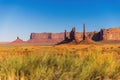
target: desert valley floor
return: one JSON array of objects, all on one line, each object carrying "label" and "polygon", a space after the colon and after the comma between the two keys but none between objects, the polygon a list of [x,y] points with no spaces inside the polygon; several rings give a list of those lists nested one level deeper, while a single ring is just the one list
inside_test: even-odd
[{"label": "desert valley floor", "polygon": [[76,44],[78,45],[70,44],[66,44],[47,46],[33,45],[29,44],[25,45],[24,44],[20,45],[21,44],[16,45],[12,44],[7,45],[3,44],[0,45],[0,80],[119,80],[120,78],[120,43],[98,43],[96,44]]}]

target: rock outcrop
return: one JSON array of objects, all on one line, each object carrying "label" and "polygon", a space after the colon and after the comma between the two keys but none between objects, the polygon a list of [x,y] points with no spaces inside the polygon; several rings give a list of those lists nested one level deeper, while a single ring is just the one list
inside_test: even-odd
[{"label": "rock outcrop", "polygon": [[67,34],[66,29],[64,34],[65,36],[64,42],[63,40],[61,43],[58,44],[70,43],[75,44],[80,44],[80,43],[84,44],[88,44],[93,43],[92,38],[94,34],[88,33],[86,33],[86,27],[84,23],[83,26],[83,33],[80,33],[76,32],[76,28],[74,26],[69,34],[68,32]]},{"label": "rock outcrop", "polygon": [[86,36],[86,27],[84,23],[83,26],[83,39],[78,43],[81,44],[92,44],[95,43],[91,40],[93,39],[90,39],[90,36]]},{"label": "rock outcrop", "polygon": [[120,28],[114,28],[106,29],[102,29],[98,32],[99,31],[90,32],[86,32],[85,27],[85,23],[83,26],[83,32],[76,32],[76,28],[74,26],[70,32],[69,33],[66,29],[64,32],[58,33],[31,33],[30,40],[26,41],[29,43],[34,43],[49,44],[53,44],[62,43],[77,42],[77,43],[82,41],[82,42],[84,41],[90,43],[94,41],[114,41],[112,40],[116,41],[120,41]]},{"label": "rock outcrop", "polygon": [[57,43],[62,41],[63,39],[64,41],[64,33],[31,33],[30,40],[26,41],[29,43],[39,43],[44,45],[45,44],[57,44]]},{"label": "rock outcrop", "polygon": [[54,44],[63,43],[70,43],[68,42],[76,43],[74,42],[78,43],[82,41],[82,42],[86,42],[101,41],[120,41],[120,28],[114,28],[106,29],[102,29],[99,31],[90,32],[86,32],[85,27],[86,29],[85,25],[84,23],[83,28],[83,32],[76,32],[76,28],[74,26],[70,32],[69,33],[66,29],[64,32],[58,33],[31,33],[30,38],[29,40],[25,42],[18,37],[17,38],[16,40],[11,43],[30,43],[35,44],[33,43],[39,44],[37,43],[44,45]]},{"label": "rock outcrop", "polygon": [[100,40],[108,41],[106,40],[110,41],[114,41],[112,40],[116,41],[120,40],[120,28],[111,28],[109,29],[101,29],[100,34],[99,32],[100,38]]},{"label": "rock outcrop", "polygon": [[18,38],[14,41],[10,43],[17,44],[25,43],[23,40],[18,37],[16,37]]}]

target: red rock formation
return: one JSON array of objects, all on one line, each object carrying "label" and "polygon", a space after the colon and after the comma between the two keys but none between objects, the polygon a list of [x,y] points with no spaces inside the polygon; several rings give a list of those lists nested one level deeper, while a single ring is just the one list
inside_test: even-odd
[{"label": "red rock formation", "polygon": [[83,25],[83,40],[87,39],[86,38],[86,28],[84,23]]},{"label": "red rock formation", "polygon": [[120,40],[120,28],[112,28],[108,29],[101,29],[100,34],[100,35],[101,40],[108,41],[106,40],[111,41],[116,40],[116,41]]},{"label": "red rock formation", "polygon": [[[70,32],[67,32],[65,29],[65,32],[57,33],[31,33],[30,40],[27,41],[27,43],[34,43],[32,44],[36,43],[43,44],[41,45],[48,44],[56,44],[61,42],[65,43],[69,42],[73,42],[73,43],[77,41],[78,42],[82,41],[83,40],[88,42],[92,42],[89,40],[98,41],[120,41],[120,28],[114,28],[106,29],[102,29],[98,32],[99,31],[90,32],[86,32],[85,27],[85,23],[83,26],[83,32],[76,32],[76,28],[74,26]],[[14,41],[11,43],[26,43],[18,37],[16,37],[18,38]]]},{"label": "red rock formation", "polygon": [[77,28],[73,27],[71,32],[70,33],[70,40],[72,41],[76,39],[76,29]]},{"label": "red rock formation", "polygon": [[35,43],[48,44],[58,44],[56,43],[60,42],[64,40],[64,33],[31,33],[30,40],[26,41],[29,43]]},{"label": "red rock formation", "polygon": [[81,44],[93,44],[93,42],[88,34],[87,36],[86,33],[86,27],[84,23],[83,26],[83,39],[78,43]]},{"label": "red rock formation", "polygon": [[65,30],[64,34],[64,38],[66,42],[69,38],[69,32],[68,34],[67,30]]},{"label": "red rock formation", "polygon": [[24,43],[24,41],[18,37],[17,38],[17,39],[11,43],[18,44]]}]

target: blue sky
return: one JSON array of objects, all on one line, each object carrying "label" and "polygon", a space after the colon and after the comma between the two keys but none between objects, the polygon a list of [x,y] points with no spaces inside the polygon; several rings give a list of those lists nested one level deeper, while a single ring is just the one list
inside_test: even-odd
[{"label": "blue sky", "polygon": [[69,32],[73,26],[76,26],[77,30],[77,31],[81,32],[83,23],[85,23],[87,27],[87,31],[92,31],[97,30],[98,32],[101,28],[120,27],[120,1],[118,0],[0,0],[0,42],[7,41],[11,41],[15,40],[17,36],[18,36],[24,40],[28,40],[31,32],[61,32],[65,30],[63,29],[67,29]]}]

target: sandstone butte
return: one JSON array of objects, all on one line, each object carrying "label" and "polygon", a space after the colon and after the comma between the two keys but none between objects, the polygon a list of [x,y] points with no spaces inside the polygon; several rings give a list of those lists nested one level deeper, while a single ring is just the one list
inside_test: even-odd
[{"label": "sandstone butte", "polygon": [[83,32],[76,32],[76,28],[74,26],[70,32],[66,32],[68,31],[66,29],[64,32],[58,33],[46,33],[48,32],[42,33],[31,33],[30,38],[28,41],[24,41],[18,37],[17,38],[15,41],[11,42],[13,44],[19,44],[23,43],[38,44],[44,45],[57,44],[72,43],[79,43],[77,44],[82,43],[88,43],[86,44],[92,43],[98,41],[119,41],[120,43],[120,28],[116,28],[102,29],[100,31],[86,32],[86,27],[84,23],[83,28]]}]

